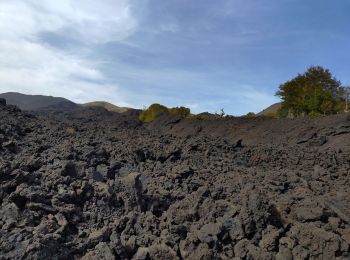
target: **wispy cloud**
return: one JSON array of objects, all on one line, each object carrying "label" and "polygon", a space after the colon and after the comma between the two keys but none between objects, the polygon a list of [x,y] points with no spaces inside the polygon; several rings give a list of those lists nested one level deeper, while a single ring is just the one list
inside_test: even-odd
[{"label": "wispy cloud", "polygon": [[[135,31],[137,27],[137,21],[131,12],[131,3],[127,0],[107,0],[103,1],[81,0],[62,0],[58,1],[44,0],[40,1],[30,0],[0,1],[0,92],[15,91],[33,94],[33,93],[60,96],[64,96],[78,102],[94,99],[114,101],[122,105],[127,105],[120,93],[118,86],[106,82],[105,76],[99,68],[97,61],[88,59],[85,54],[95,45],[111,41],[122,41]],[[78,51],[60,50],[49,45],[40,38],[40,34],[49,32],[54,33],[79,42],[84,51]]]}]

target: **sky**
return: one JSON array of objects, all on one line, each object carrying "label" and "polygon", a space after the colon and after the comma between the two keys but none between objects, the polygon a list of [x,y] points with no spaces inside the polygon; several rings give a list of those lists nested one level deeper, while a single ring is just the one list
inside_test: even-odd
[{"label": "sky", "polygon": [[222,108],[227,114],[240,115],[250,112],[257,112],[280,100],[274,95],[280,84],[303,72],[311,65],[320,65],[329,69],[345,86],[350,84],[350,0],[268,0],[99,0],[0,0],[0,92],[19,92],[29,94],[40,94],[64,97],[78,103],[93,101],[107,101],[120,106],[144,108],[153,103],[159,103],[169,106],[188,106],[195,113],[206,111],[219,112]]}]

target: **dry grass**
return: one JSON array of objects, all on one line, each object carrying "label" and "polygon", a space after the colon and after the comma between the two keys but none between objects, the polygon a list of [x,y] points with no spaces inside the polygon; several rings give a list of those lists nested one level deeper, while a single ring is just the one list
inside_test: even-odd
[{"label": "dry grass", "polygon": [[76,133],[76,130],[72,127],[67,127],[65,130],[66,133],[72,135]]}]

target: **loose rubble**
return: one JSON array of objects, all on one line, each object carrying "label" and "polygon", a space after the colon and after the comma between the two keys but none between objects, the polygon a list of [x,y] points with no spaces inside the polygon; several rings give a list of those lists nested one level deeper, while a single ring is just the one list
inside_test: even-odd
[{"label": "loose rubble", "polygon": [[230,118],[199,120],[181,120],[168,116],[146,125],[137,120],[136,112],[117,114],[102,109],[88,108],[65,111],[49,110],[32,114],[7,105],[5,99],[0,101],[0,259],[257,259],[350,259],[350,116],[343,115],[312,119],[281,120],[266,118]]}]

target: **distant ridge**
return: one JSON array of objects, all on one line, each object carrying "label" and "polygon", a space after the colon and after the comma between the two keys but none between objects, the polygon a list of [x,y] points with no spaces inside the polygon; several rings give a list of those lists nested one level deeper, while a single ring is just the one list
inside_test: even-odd
[{"label": "distant ridge", "polygon": [[9,92],[0,94],[0,98],[6,99],[7,104],[16,106],[22,110],[32,111],[45,110],[51,109],[52,110],[67,110],[80,108],[85,107],[90,107],[103,108],[111,112],[123,113],[133,109],[125,107],[119,107],[110,103],[102,101],[91,102],[82,104],[77,104],[67,99],[61,97],[57,97],[41,95],[30,95],[14,92]]},{"label": "distant ridge", "polygon": [[30,110],[32,111],[50,109],[50,108],[57,109],[63,109],[63,110],[76,108],[78,105],[71,101],[67,99],[59,97],[46,96],[42,95],[29,95],[13,92],[9,92],[0,94],[0,98],[6,99],[7,104],[14,105],[18,107],[23,110]]},{"label": "distant ridge", "polygon": [[268,107],[257,114],[259,116],[277,116],[277,113],[278,111],[281,107],[282,103],[280,102],[278,103],[276,103]]},{"label": "distant ridge", "polygon": [[90,102],[82,104],[81,105],[81,106],[86,107],[102,107],[109,111],[118,113],[122,113],[126,112],[131,109],[130,108],[124,107],[119,107],[110,103],[102,101],[98,101],[94,102]]}]

